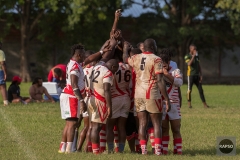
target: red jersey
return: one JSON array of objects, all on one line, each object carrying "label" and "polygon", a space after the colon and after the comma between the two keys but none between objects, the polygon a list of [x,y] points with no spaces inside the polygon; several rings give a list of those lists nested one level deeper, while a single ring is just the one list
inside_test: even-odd
[{"label": "red jersey", "polygon": [[[52,82],[52,81],[54,77],[54,69],[57,68],[61,69],[62,71],[62,79],[65,80],[66,78],[66,65],[64,64],[59,64],[55,66],[50,70],[50,71],[48,75],[48,81],[51,82]],[[55,78],[59,80],[58,76],[57,78],[56,76]]]}]

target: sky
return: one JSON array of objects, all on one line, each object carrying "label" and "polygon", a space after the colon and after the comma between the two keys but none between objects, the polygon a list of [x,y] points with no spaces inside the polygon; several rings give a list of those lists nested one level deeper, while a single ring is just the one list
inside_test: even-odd
[{"label": "sky", "polygon": [[[130,8],[123,11],[122,14],[123,17],[129,16],[131,15],[133,17],[137,17],[141,15],[142,13],[153,12],[154,12],[154,10],[150,8],[144,8],[140,5],[136,4],[133,4],[131,8],[130,6]],[[142,0],[134,0],[135,2],[142,3]],[[124,4],[125,1],[126,0],[122,0]]]}]

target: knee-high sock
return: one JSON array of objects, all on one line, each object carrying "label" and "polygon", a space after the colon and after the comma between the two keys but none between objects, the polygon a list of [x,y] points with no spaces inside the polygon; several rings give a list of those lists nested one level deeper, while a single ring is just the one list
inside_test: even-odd
[{"label": "knee-high sock", "polygon": [[100,133],[100,152],[104,152],[106,149],[106,130],[105,125],[103,125],[101,130]]},{"label": "knee-high sock", "polygon": [[[182,155],[182,138],[176,138],[174,139],[174,152],[176,154]],[[175,150],[175,148],[177,149]],[[176,152],[175,152],[176,151]]]},{"label": "knee-high sock", "polygon": [[163,151],[162,149],[162,154],[167,155],[168,153],[168,146],[170,138],[169,136],[163,136],[162,139],[162,147]]}]

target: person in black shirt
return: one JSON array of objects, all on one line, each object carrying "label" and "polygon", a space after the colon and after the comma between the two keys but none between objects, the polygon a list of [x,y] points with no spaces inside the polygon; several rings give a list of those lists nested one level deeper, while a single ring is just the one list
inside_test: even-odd
[{"label": "person in black shirt", "polygon": [[202,87],[202,75],[199,58],[196,46],[193,44],[192,43],[189,47],[190,53],[184,56],[185,60],[185,61],[188,66],[187,72],[188,80],[188,87],[187,96],[188,104],[189,108],[192,108],[191,101],[191,93],[193,84],[195,84],[197,86],[200,96],[201,99],[204,106],[204,108],[209,108],[209,107],[206,102],[204,94]]},{"label": "person in black shirt", "polygon": [[20,94],[20,89],[19,85],[21,84],[21,78],[18,76],[14,76],[12,80],[12,82],[8,89],[8,101],[12,103],[21,103],[26,104],[30,102],[31,101],[30,98],[26,97],[21,97]]}]

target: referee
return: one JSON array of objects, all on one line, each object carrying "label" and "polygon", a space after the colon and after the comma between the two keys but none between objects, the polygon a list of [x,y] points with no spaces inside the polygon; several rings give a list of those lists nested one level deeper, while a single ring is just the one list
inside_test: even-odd
[{"label": "referee", "polygon": [[188,82],[188,89],[187,93],[188,107],[191,108],[192,108],[191,101],[191,93],[193,84],[195,84],[197,86],[200,96],[201,99],[203,103],[205,109],[210,107],[206,104],[205,96],[204,98],[204,93],[202,87],[202,74],[200,65],[199,60],[198,52],[197,51],[197,47],[193,44],[192,43],[189,47],[190,53],[186,55],[185,56],[185,62],[186,62],[188,66],[187,70]]}]

